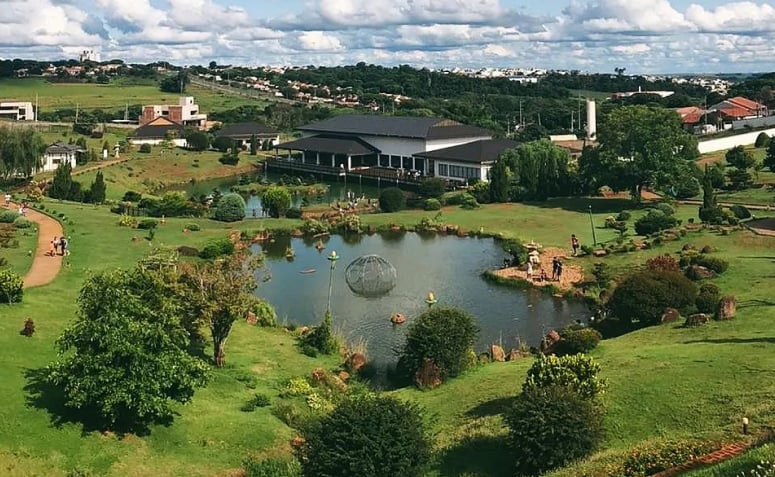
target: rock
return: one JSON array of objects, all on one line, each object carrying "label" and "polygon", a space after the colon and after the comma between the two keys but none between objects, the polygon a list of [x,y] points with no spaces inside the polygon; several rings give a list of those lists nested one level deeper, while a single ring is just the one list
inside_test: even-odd
[{"label": "rock", "polygon": [[731,319],[735,316],[736,312],[736,297],[729,295],[722,298],[719,303],[715,315],[715,319],[720,320],[727,320]]},{"label": "rock", "polygon": [[541,342],[541,351],[546,354],[553,354],[555,345],[561,340],[558,332],[555,330],[551,330]]},{"label": "rock", "polygon": [[325,382],[326,380],[326,373],[325,369],[321,368],[315,368],[311,373],[310,378],[311,376],[312,381],[319,384]]},{"label": "rock", "polygon": [[400,324],[402,324],[406,322],[406,318],[403,314],[399,313],[393,313],[390,318],[391,323],[395,325]]},{"label": "rock", "polygon": [[350,374],[346,371],[343,370],[338,373],[338,376],[341,381],[346,383],[349,379],[350,378]]},{"label": "rock", "polygon": [[302,231],[301,230],[297,228],[297,229],[292,230],[290,234],[293,237],[301,237],[304,235]]},{"label": "rock", "polygon": [[297,329],[300,335],[304,335],[310,331],[310,328],[307,326],[303,326]]},{"label": "rock", "polygon": [[602,257],[607,255],[607,252],[604,250],[594,250],[593,252],[593,256],[598,257]]},{"label": "rock", "polygon": [[698,265],[693,265],[688,267],[686,271],[686,276],[693,280],[701,280],[715,277],[715,273],[711,270],[705,267]]},{"label": "rock", "polygon": [[441,372],[439,368],[432,360],[425,358],[421,367],[417,372],[415,376],[415,381],[418,387],[422,389],[432,389],[437,387],[442,383],[441,376]]},{"label": "rock", "polygon": [[661,323],[672,323],[677,321],[680,316],[680,312],[673,308],[667,308],[663,314],[661,318]]},{"label": "rock", "polygon": [[500,362],[504,362],[505,360],[505,353],[502,347],[498,345],[493,344],[492,346],[491,344],[491,353],[492,361]]},{"label": "rock", "polygon": [[686,320],[684,325],[687,327],[691,327],[698,326],[708,323],[708,318],[706,314],[702,313],[698,313],[689,316]]},{"label": "rock", "polygon": [[305,443],[305,439],[303,437],[299,436],[294,436],[290,442],[291,447],[295,449],[301,448],[304,444]]},{"label": "rock", "polygon": [[250,311],[248,311],[246,318],[246,322],[251,325],[256,325],[257,323],[257,318],[256,314]]},{"label": "rock", "polygon": [[345,363],[346,368],[352,373],[357,373],[366,365],[367,361],[366,357],[360,353],[352,353],[347,359]]},{"label": "rock", "polygon": [[468,233],[464,230],[462,228],[458,228],[456,232],[456,235],[459,237],[467,237],[468,235]]},{"label": "rock", "polygon": [[515,349],[511,349],[506,355],[505,359],[507,360],[505,361],[515,361],[530,355],[529,354],[522,351],[519,351]]}]

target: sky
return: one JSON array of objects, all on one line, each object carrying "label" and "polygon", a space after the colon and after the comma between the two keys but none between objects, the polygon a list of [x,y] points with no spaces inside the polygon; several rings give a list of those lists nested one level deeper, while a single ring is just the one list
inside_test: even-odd
[{"label": "sky", "polygon": [[77,57],[81,49],[97,50],[103,60],[117,58],[142,63],[165,60],[178,65],[217,63],[239,65],[338,65],[362,62],[387,65],[408,64],[419,67],[450,68],[513,67],[611,72],[621,66],[628,73],[718,73],[775,71],[775,1],[693,0],[0,0],[0,58],[60,59]]}]

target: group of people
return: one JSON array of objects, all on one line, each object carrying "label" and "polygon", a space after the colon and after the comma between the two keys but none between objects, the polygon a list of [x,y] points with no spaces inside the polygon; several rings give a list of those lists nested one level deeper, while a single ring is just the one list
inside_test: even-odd
[{"label": "group of people", "polygon": [[67,256],[70,252],[68,248],[68,242],[65,236],[59,237],[55,236],[52,241],[52,246],[51,257],[58,254],[62,256]]},{"label": "group of people", "polygon": [[[542,266],[538,275],[534,277],[533,261],[527,261],[527,267],[526,276],[528,280],[534,280],[540,282],[550,281],[545,269]],[[560,257],[553,257],[552,262],[552,272],[551,281],[560,281],[563,271],[563,264]]]}]

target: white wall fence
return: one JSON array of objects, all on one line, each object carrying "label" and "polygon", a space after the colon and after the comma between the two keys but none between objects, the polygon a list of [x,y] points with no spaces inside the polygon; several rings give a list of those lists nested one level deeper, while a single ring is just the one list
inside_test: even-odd
[{"label": "white wall fence", "polygon": [[700,141],[698,145],[698,149],[701,154],[720,151],[725,151],[737,146],[741,145],[745,146],[754,144],[758,135],[763,132],[771,137],[775,136],[775,128],[768,129],[746,133],[715,139],[704,141]]}]

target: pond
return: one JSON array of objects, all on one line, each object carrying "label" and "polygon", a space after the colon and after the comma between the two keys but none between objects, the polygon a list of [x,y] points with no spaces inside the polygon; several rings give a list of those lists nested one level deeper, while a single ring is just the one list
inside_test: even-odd
[{"label": "pond", "polygon": [[[590,314],[581,303],[555,298],[538,290],[518,290],[493,284],[480,277],[483,271],[500,265],[505,257],[502,248],[492,239],[462,238],[450,236],[429,236],[407,233],[390,235],[334,236],[324,238],[325,250],[317,251],[312,240],[278,236],[273,243],[255,246],[256,251],[263,249],[267,256],[266,264],[271,278],[259,287],[257,294],[273,305],[281,322],[303,325],[317,325],[326,310],[330,268],[327,257],[333,249],[341,257],[335,264],[331,305],[335,329],[350,343],[366,341],[370,360],[383,364],[395,361],[393,350],[402,345],[406,328],[412,319],[427,309],[425,298],[432,291],[438,300],[438,306],[460,307],[475,316],[481,331],[476,350],[480,353],[491,344],[502,342],[505,348],[517,347],[519,341],[536,346],[548,331],[579,320],[586,321]],[[352,292],[345,281],[345,268],[357,257],[374,253],[388,260],[397,270],[397,285],[386,295],[375,298],[361,297]],[[407,324],[394,326],[389,318],[394,311],[407,316]],[[284,256],[289,245],[295,250],[295,258],[289,262]]]}]

